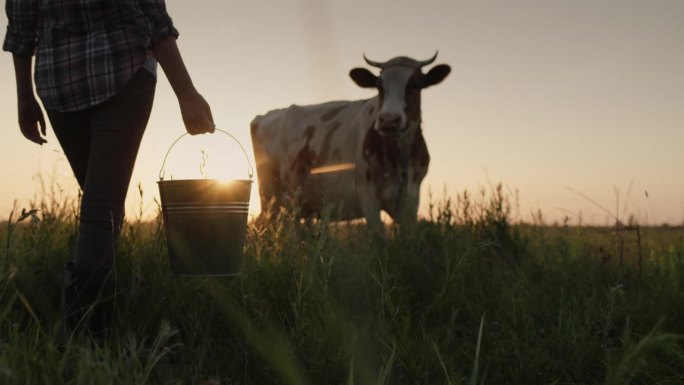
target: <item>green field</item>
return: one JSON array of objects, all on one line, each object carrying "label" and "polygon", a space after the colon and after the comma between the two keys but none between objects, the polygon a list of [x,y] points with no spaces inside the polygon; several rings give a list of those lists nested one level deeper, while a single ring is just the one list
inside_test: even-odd
[{"label": "green field", "polygon": [[59,308],[63,263],[68,259],[77,228],[74,200],[45,199],[34,204],[39,211],[18,221],[20,212],[0,227],[0,384],[511,384],[684,384],[684,229],[677,227],[639,227],[636,223],[608,228],[516,223],[511,218],[511,202],[498,190],[475,199],[465,195],[432,205],[431,215],[410,229],[392,229],[386,241],[370,235],[358,224],[330,224],[327,219],[301,227],[288,211],[262,229],[250,224],[242,276],[229,278],[179,278],[170,273],[162,222],[130,220],[125,226],[117,261],[117,313],[110,338],[101,341],[81,334],[63,341],[59,336]]}]

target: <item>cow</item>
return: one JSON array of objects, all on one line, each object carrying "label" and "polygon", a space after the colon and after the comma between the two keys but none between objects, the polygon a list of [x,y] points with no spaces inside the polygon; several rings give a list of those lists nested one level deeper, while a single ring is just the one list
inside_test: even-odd
[{"label": "cow", "polygon": [[257,116],[251,121],[251,135],[256,163],[263,217],[268,217],[294,197],[298,196],[301,217],[308,218],[320,216],[325,203],[337,208],[335,220],[346,220],[364,218],[370,229],[382,232],[381,209],[400,225],[416,222],[419,205],[420,185],[427,172],[430,159],[421,126],[421,90],[439,83],[450,74],[450,66],[442,64],[433,67],[425,74],[421,69],[433,63],[437,56],[437,52],[432,58],[421,62],[402,55],[385,62],[372,61],[363,55],[366,64],[381,70],[377,76],[365,68],[354,68],[348,74],[359,87],[377,89],[377,95],[369,99],[352,101],[335,101],[305,106],[293,105]]}]

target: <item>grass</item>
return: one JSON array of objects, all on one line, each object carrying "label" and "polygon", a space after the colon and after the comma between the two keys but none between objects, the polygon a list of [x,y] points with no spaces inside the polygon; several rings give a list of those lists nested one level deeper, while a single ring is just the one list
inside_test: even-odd
[{"label": "grass", "polygon": [[475,196],[465,193],[430,206],[430,216],[411,229],[392,229],[387,240],[376,239],[357,224],[331,225],[328,218],[301,227],[288,211],[264,227],[249,226],[242,276],[230,278],[178,278],[170,272],[161,222],[126,222],[117,261],[117,304],[112,336],[103,342],[79,334],[65,341],[59,339],[59,307],[63,264],[69,257],[76,232],[75,200],[46,197],[32,205],[39,211],[19,213],[0,225],[0,238],[5,246],[0,252],[0,384],[594,384],[684,384],[684,229],[640,228],[638,245],[633,230],[514,223],[511,218],[511,202],[501,188]]}]

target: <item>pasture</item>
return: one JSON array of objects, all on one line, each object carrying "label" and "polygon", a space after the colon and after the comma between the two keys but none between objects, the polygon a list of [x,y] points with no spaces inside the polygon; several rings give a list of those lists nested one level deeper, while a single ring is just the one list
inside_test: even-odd
[{"label": "pasture", "polygon": [[125,225],[117,261],[116,320],[109,340],[96,340],[80,334],[65,340],[59,338],[59,306],[63,264],[67,260],[76,231],[75,200],[46,196],[34,204],[37,216],[16,214],[0,228],[0,384],[549,384],[684,384],[684,229],[677,227],[598,228],[515,222],[511,216],[512,199],[497,189],[480,195],[463,194],[431,205],[431,214],[409,230],[392,229],[386,241],[370,236],[363,224],[332,225],[327,217],[300,230],[295,220],[296,207],[260,229],[250,225],[242,276],[229,278],[177,278],[170,272],[160,219],[145,222],[132,218]]}]

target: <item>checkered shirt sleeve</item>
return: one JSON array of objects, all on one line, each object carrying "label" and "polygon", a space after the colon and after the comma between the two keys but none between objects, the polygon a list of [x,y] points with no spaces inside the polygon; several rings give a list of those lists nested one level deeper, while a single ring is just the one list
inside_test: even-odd
[{"label": "checkered shirt sleeve", "polygon": [[148,36],[149,40],[147,42],[150,48],[166,37],[170,35],[176,38],[178,37],[178,32],[175,28],[172,21],[167,12],[164,0],[134,0],[134,4],[140,11],[147,26]]},{"label": "checkered shirt sleeve", "polygon": [[6,0],[5,8],[8,19],[8,24],[3,46],[3,51],[8,51],[21,56],[33,56],[36,45],[37,33],[37,0]]}]

